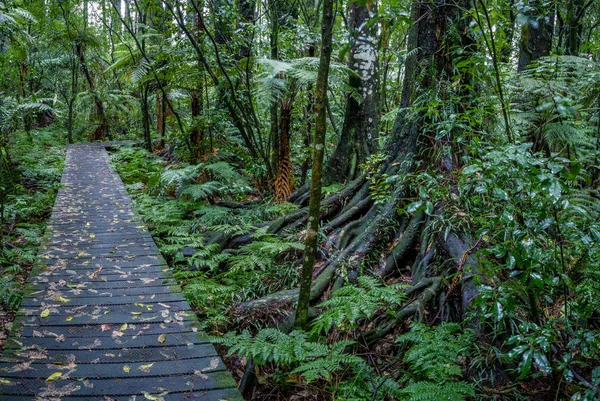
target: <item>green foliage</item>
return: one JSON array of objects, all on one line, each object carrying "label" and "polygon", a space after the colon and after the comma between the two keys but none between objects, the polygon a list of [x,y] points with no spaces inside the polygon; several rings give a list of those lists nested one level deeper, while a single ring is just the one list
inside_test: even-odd
[{"label": "green foliage", "polygon": [[566,155],[574,151],[582,162],[596,154],[597,139],[588,106],[597,107],[597,90],[594,94],[599,67],[584,57],[564,56],[554,56],[539,59],[511,82],[515,99],[513,105],[518,127],[527,141],[533,142],[536,150],[547,149]]},{"label": "green foliage", "polygon": [[409,384],[401,391],[408,400],[435,400],[442,399],[463,401],[468,396],[475,396],[472,384],[461,381],[454,381],[462,377],[462,370],[459,361],[469,355],[475,334],[468,330],[462,330],[458,324],[444,323],[433,328],[414,322],[411,326],[411,331],[398,337],[397,342],[410,346],[404,355],[403,361],[409,366],[408,374],[410,379],[405,377],[404,380],[410,380]]},{"label": "green foliage", "polygon": [[387,160],[387,155],[383,154],[376,154],[370,156],[361,167],[365,172],[370,184],[369,186],[370,194],[375,203],[384,203],[391,195],[392,181],[387,173],[379,172],[381,164]]},{"label": "green foliage", "polygon": [[469,355],[469,348],[472,344],[474,335],[470,330],[462,331],[458,324],[444,323],[433,328],[420,323],[412,323],[411,331],[398,337],[397,342],[411,346],[404,355],[403,361],[409,365],[415,377],[441,383],[452,380],[462,375],[461,366],[457,363],[461,356]]},{"label": "green foliage", "polygon": [[214,196],[225,197],[230,197],[243,196],[245,193],[250,192],[250,188],[245,178],[234,169],[229,163],[222,161],[197,164],[180,168],[165,170],[161,175],[159,183],[160,190],[167,193],[173,191],[179,196],[184,197],[188,197],[195,201],[206,199]]},{"label": "green foliage", "polygon": [[387,286],[378,279],[367,276],[359,276],[357,285],[346,285],[334,292],[331,298],[318,305],[325,310],[315,319],[310,333],[317,334],[328,331],[334,327],[338,330],[347,331],[358,326],[359,321],[365,319],[372,319],[376,313],[385,313],[393,316],[394,311],[407,299],[401,290],[407,286],[400,284],[395,284]]},{"label": "green foliage", "polygon": [[550,377],[550,372],[562,372],[567,380],[572,380],[568,373],[574,366],[589,365],[598,355],[593,344],[597,343],[591,318],[599,313],[598,304],[589,296],[598,286],[597,262],[600,254],[600,244],[597,240],[600,201],[582,184],[587,178],[579,160],[562,158],[557,156],[547,158],[531,152],[531,143],[485,152],[463,169],[460,181],[462,206],[475,226],[479,228],[479,236],[487,245],[479,252],[483,275],[481,293],[476,302],[481,317],[492,329],[493,336],[510,335],[503,354],[522,381],[532,377]]},{"label": "green foliage", "polygon": [[[64,133],[44,130],[35,132],[35,137],[29,138],[21,132],[16,132],[13,139],[8,142],[8,148],[0,148],[7,151],[15,170],[10,176],[6,170],[0,169],[2,176],[0,194],[0,304],[5,310],[16,310],[21,302],[23,287],[34,262],[36,253],[40,245],[45,224],[53,205],[58,188],[64,160],[64,149],[59,138]],[[12,182],[4,181],[10,177]]]},{"label": "green foliage", "polygon": [[230,354],[237,354],[253,358],[256,364],[261,365],[268,363],[274,363],[291,369],[290,374],[298,373],[308,382],[322,378],[327,380],[331,378],[333,374],[342,370],[351,364],[362,364],[362,359],[357,356],[343,352],[346,348],[352,345],[353,341],[342,341],[329,345],[309,341],[306,333],[299,331],[294,331],[289,334],[285,334],[278,330],[269,328],[259,331],[256,336],[252,336],[246,331],[239,335],[228,333],[224,338],[213,338],[214,342],[228,346]]}]

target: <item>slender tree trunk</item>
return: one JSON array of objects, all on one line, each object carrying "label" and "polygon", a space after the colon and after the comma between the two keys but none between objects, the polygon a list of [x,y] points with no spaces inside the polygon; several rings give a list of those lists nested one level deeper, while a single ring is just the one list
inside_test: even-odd
[{"label": "slender tree trunk", "polygon": [[[192,150],[192,158],[194,163],[197,162],[202,152],[202,144],[204,135],[200,118],[203,109],[201,80],[198,80],[196,90],[192,91],[190,97],[190,104],[192,120],[192,129],[190,135],[190,139]],[[193,21],[192,32],[197,42],[200,43],[200,35],[201,31],[200,22],[200,16],[198,12],[194,12]],[[201,64],[199,60],[198,66],[200,69]]]},{"label": "slender tree trunk", "polygon": [[93,133],[91,134],[90,139],[95,140],[103,140],[107,135],[110,140],[111,136],[107,126],[107,121],[103,104],[96,91],[94,81],[86,62],[83,45],[79,40],[75,45],[76,53],[80,63],[80,67],[88,83],[91,92],[93,96],[97,115],[99,121],[99,125]]},{"label": "slender tree trunk", "polygon": [[[280,156],[279,153],[280,148],[279,146],[278,115],[279,101],[274,99],[271,102],[269,113],[270,113],[270,138],[272,155],[271,160],[272,170],[277,177],[277,170],[279,163]],[[270,56],[272,60],[277,60],[279,57],[278,41],[279,27],[279,17],[277,4],[278,0],[272,0],[269,2],[270,12],[270,22],[271,26],[270,37]]]},{"label": "slender tree trunk", "polygon": [[146,148],[150,153],[153,150],[150,125],[151,126],[149,111],[148,102],[149,88],[147,82],[141,86],[140,91],[140,103],[142,115],[142,122],[144,138]]},{"label": "slender tree trunk", "polygon": [[74,143],[73,138],[73,129],[74,107],[75,97],[72,97],[67,100],[68,113],[67,118],[67,135],[68,143],[70,144]]},{"label": "slender tree trunk", "polygon": [[190,136],[192,146],[194,153],[193,157],[196,163],[202,153],[203,131],[201,128],[199,118],[201,114],[202,108],[202,92],[193,91],[191,95],[191,107],[192,125],[192,130]]},{"label": "slender tree trunk", "polygon": [[326,121],[327,115],[327,95],[329,68],[331,58],[332,46],[333,12],[333,0],[324,0],[321,29],[321,50],[320,61],[316,85],[316,99],[315,103],[317,116],[316,115],[315,133],[313,143],[313,162],[310,192],[309,210],[303,262],[301,274],[300,287],[294,325],[305,330],[308,322],[308,311],[311,295],[312,277],[317,248],[319,228],[323,164],[325,145],[325,138],[327,127]]}]

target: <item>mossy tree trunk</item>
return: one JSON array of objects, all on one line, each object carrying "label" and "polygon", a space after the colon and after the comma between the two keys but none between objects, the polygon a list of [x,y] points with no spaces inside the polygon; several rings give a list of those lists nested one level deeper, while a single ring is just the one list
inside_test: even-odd
[{"label": "mossy tree trunk", "polygon": [[310,196],[307,227],[299,293],[295,319],[295,325],[300,328],[306,328],[308,321],[308,310],[311,298],[312,277],[318,242],[318,236],[320,217],[322,178],[325,138],[327,127],[326,121],[327,115],[327,97],[328,79],[332,48],[333,12],[333,0],[324,0],[321,31],[321,48],[320,61],[316,85],[316,93],[315,100],[316,116],[315,133],[313,141],[313,162],[310,186]]}]

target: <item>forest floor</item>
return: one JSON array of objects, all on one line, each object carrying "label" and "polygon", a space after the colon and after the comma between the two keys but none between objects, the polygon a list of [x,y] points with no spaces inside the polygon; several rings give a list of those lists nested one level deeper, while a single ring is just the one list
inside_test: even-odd
[{"label": "forest floor", "polygon": [[35,137],[22,135],[17,136],[11,154],[10,164],[13,168],[12,174],[7,174],[8,188],[13,190],[12,195],[8,197],[4,212],[6,221],[11,222],[2,228],[4,246],[0,248],[0,265],[2,273],[0,275],[0,354],[10,332],[16,313],[16,309],[19,305],[41,244],[41,240],[58,190],[65,158],[64,130],[56,130],[43,129],[37,131]]}]

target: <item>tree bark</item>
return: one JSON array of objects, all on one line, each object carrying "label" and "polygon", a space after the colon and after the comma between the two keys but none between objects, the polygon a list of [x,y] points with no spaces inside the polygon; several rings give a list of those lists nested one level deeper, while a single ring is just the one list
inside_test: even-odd
[{"label": "tree bark", "polygon": [[312,277],[317,249],[321,198],[322,178],[325,138],[327,127],[326,123],[327,111],[327,95],[329,68],[331,58],[332,46],[333,12],[333,0],[324,0],[321,30],[321,50],[320,61],[316,85],[316,114],[315,134],[313,142],[313,163],[310,190],[310,198],[307,229],[297,308],[295,318],[295,326],[301,328],[306,328],[308,321],[308,312],[311,296]]},{"label": "tree bark", "polygon": [[329,182],[342,182],[355,179],[359,174],[359,167],[377,148],[377,142],[380,118],[379,109],[380,100],[378,38],[377,33],[377,24],[368,24],[376,16],[377,4],[369,1],[365,4],[354,1],[349,4],[348,16],[351,41],[349,63],[349,68],[357,74],[349,77],[349,84],[357,93],[361,99],[357,99],[355,94],[348,94],[346,98],[346,106],[342,131],[338,145],[328,162],[326,175]]},{"label": "tree bark", "polygon": [[292,113],[295,94],[295,90],[290,97],[281,102],[279,121],[279,130],[278,153],[278,162],[274,186],[276,199],[281,203],[286,201],[293,191],[294,183],[294,168],[291,159],[291,149],[290,140],[292,121]]},{"label": "tree bark", "polygon": [[554,11],[544,12],[541,0],[535,0],[531,2],[532,12],[534,15],[530,16],[530,20],[522,28],[521,32],[520,51],[518,63],[518,72],[522,71],[533,61],[550,54],[552,47],[552,43],[554,27]]}]

